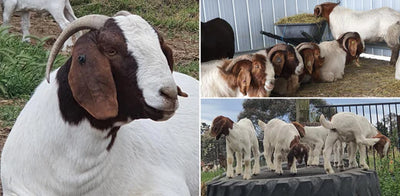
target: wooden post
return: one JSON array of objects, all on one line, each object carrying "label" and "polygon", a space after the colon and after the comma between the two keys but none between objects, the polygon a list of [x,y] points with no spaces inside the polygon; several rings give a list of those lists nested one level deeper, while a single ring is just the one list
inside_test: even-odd
[{"label": "wooden post", "polygon": [[296,121],[299,122],[303,123],[305,122],[309,122],[309,100],[307,99],[296,99]]}]

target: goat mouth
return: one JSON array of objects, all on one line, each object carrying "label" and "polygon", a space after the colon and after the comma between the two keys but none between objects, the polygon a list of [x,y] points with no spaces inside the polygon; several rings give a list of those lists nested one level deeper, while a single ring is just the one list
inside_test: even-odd
[{"label": "goat mouth", "polygon": [[157,109],[146,104],[145,105],[144,110],[147,116],[151,119],[155,121],[163,121],[167,120],[173,116],[176,110],[163,110]]},{"label": "goat mouth", "polygon": [[272,91],[274,87],[274,85],[269,84],[265,84],[265,86],[264,86],[267,91]]}]

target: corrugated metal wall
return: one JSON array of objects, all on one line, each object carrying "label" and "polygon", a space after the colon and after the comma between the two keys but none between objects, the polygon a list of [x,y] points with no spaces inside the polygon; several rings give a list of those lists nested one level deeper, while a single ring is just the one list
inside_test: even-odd
[{"label": "corrugated metal wall", "polygon": [[[324,2],[338,2],[335,0],[201,0],[201,21],[205,22],[217,17],[222,18],[231,24],[235,33],[235,52],[242,52],[251,51],[269,47],[279,42],[281,42],[269,37],[261,35],[259,32],[262,30],[280,35],[280,32],[274,27],[274,23],[283,17],[289,16],[301,13],[313,13],[314,6]],[[400,0],[342,0],[340,5],[355,10],[368,10],[388,6],[400,12]],[[391,53],[389,49],[384,47],[367,47],[366,53],[386,56],[390,56]],[[323,40],[330,40],[331,37],[326,29]]]}]

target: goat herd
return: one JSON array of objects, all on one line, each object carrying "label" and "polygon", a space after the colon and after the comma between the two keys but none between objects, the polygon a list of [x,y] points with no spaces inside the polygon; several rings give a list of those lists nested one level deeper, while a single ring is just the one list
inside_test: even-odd
[{"label": "goat herd", "polygon": [[226,21],[218,18],[202,24],[202,38],[201,91],[203,97],[262,97],[269,96],[271,92],[284,96],[294,96],[301,83],[314,82],[332,82],[343,78],[345,66],[355,60],[358,66],[358,58],[365,48],[364,42],[370,42],[385,41],[392,51],[390,65],[396,65],[395,79],[400,79],[400,64],[398,57],[400,46],[399,40],[400,32],[400,13],[390,8],[383,8],[367,11],[354,11],[340,6],[336,3],[325,3],[315,6],[314,13],[315,17],[324,17],[328,23],[333,36],[336,40],[323,42],[318,44],[309,42],[302,43],[297,46],[279,44],[253,54],[248,54],[228,59],[233,57],[234,49],[234,37],[232,29]]},{"label": "goat herd", "polygon": [[[264,146],[264,155],[266,162],[267,168],[280,175],[283,175],[282,165],[282,161],[287,161],[287,167],[293,175],[297,173],[296,160],[300,164],[304,160],[306,165],[319,165],[319,158],[323,148],[324,168],[327,174],[334,173],[330,162],[332,152],[335,147],[335,163],[338,167],[343,168],[343,162],[342,158],[343,148],[343,144],[348,144],[349,160],[349,168],[358,167],[356,160],[356,151],[359,150],[360,154],[360,166],[366,170],[369,168],[366,162],[366,147],[373,146],[381,157],[387,154],[390,144],[390,140],[380,132],[363,117],[347,112],[334,114],[331,121],[327,121],[323,115],[320,116],[320,120],[321,126],[304,126],[296,122],[288,123],[278,119],[273,119],[266,123],[258,120],[258,126],[263,130],[264,134],[263,144]],[[227,177],[234,177],[233,164],[233,157],[235,152],[236,162],[236,175],[242,174],[242,158],[244,158],[244,166],[243,179],[247,180],[251,178],[251,174],[256,175],[260,173],[260,155],[258,142],[252,122],[246,118],[242,119],[235,123],[229,118],[222,116],[218,116],[212,122],[210,134],[218,140],[223,134],[226,138],[227,164]],[[254,156],[254,163],[253,170],[251,173],[251,152]]]}]

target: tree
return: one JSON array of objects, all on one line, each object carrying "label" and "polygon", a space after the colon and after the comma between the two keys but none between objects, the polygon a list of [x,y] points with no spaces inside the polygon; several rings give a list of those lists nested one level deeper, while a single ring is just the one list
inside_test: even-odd
[{"label": "tree", "polygon": [[[252,120],[256,120],[258,119],[267,122],[274,118],[280,118],[287,117],[291,121],[296,121],[296,108],[295,104],[296,100],[294,99],[248,99],[243,102],[243,110],[238,116],[238,120],[244,118],[248,118]],[[326,101],[321,99],[310,99],[310,111],[311,111],[318,115],[318,120],[321,113],[320,109],[314,106],[327,105]],[[314,119],[313,117],[309,119]]]}]

